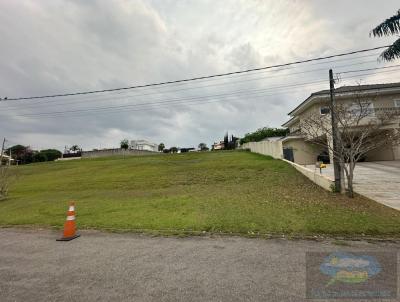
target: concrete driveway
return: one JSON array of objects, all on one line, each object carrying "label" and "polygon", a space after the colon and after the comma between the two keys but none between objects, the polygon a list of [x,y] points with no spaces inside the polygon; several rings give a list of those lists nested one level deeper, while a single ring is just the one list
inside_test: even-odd
[{"label": "concrete driveway", "polygon": [[[0,229],[0,301],[130,301],[269,301],[307,301],[306,296],[305,268],[306,252],[360,251],[397,253],[400,247],[400,243],[369,243],[361,241],[347,242],[337,246],[331,241],[318,242],[297,240],[291,241],[280,239],[269,240],[232,237],[204,237],[180,238],[153,237],[130,234],[115,234],[95,232],[83,232],[81,237],[69,242],[56,242],[59,232],[46,230]],[[391,259],[396,267],[396,255]]]},{"label": "concrete driveway", "polygon": [[[400,161],[380,161],[376,162],[361,162],[356,164],[354,179],[354,187],[356,192],[367,197],[390,207],[400,210]],[[327,165],[327,168],[322,170],[322,174],[323,174],[334,180],[332,165]],[[319,169],[315,169],[315,165],[309,165],[308,168],[319,173]]]}]

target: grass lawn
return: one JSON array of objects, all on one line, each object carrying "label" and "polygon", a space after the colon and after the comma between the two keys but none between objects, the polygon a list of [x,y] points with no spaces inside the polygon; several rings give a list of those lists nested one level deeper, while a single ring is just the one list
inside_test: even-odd
[{"label": "grass lawn", "polygon": [[361,197],[352,199],[325,191],[314,184],[285,162],[246,152],[225,152],[224,151],[167,155],[106,158],[44,163],[13,167],[18,179],[11,187],[9,198],[0,202],[0,225],[33,225],[62,227],[65,219],[68,201],[75,200],[78,228],[94,228],[99,229],[164,231],[169,230],[174,233],[181,231],[208,231],[215,232],[288,234],[305,235],[321,234],[342,235],[384,235],[395,236],[400,234],[400,212]]}]

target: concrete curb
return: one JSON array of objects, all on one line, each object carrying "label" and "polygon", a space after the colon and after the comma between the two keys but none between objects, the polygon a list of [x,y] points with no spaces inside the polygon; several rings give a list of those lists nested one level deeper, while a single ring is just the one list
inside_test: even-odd
[{"label": "concrete curb", "polygon": [[[377,237],[369,235],[346,235],[340,234],[336,235],[332,234],[316,234],[312,235],[298,234],[288,234],[268,233],[250,232],[246,233],[228,232],[216,231],[216,232],[188,230],[168,229],[157,230],[147,229],[125,229],[103,228],[101,229],[89,228],[79,230],[80,235],[84,237],[85,234],[98,233],[102,233],[107,234],[111,233],[120,234],[128,234],[140,236],[157,237],[172,237],[176,238],[189,237],[237,237],[253,239],[262,239],[266,240],[271,239],[296,240],[323,241],[332,240],[355,241],[382,242],[400,242],[400,237],[394,237],[390,235]],[[50,226],[15,225],[11,226],[0,226],[0,229],[10,229],[22,231],[53,231],[54,233],[58,233],[60,229]]]}]

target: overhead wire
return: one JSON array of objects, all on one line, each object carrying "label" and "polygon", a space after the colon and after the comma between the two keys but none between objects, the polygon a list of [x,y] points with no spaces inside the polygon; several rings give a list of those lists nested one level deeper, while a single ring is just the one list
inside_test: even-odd
[{"label": "overhead wire", "polygon": [[10,98],[5,99],[8,101],[24,100],[28,100],[48,98],[54,98],[58,97],[71,96],[93,94],[115,91],[136,89],[146,87],[162,86],[170,84],[185,82],[190,82],[204,79],[224,77],[224,76],[247,73],[255,71],[270,69],[288,66],[301,64],[311,62],[324,60],[332,58],[346,56],[354,54],[369,52],[373,50],[376,50],[389,47],[387,44],[386,46],[382,46],[354,51],[332,55],[320,57],[280,64],[266,66],[264,67],[255,68],[231,72],[210,75],[177,80],[167,81],[155,83],[146,84],[115,88],[107,89],[86,91],[67,93],[37,96],[20,97]]},{"label": "overhead wire", "polygon": [[[246,80],[230,82],[214,84],[193,87],[189,87],[181,89],[154,92],[141,94],[127,95],[119,97],[108,98],[102,99],[86,99],[85,103],[94,101],[99,102],[119,100],[128,100],[132,98],[151,95],[171,93],[174,92],[186,91],[190,90],[229,85],[244,83],[252,81],[269,79],[282,77],[286,77],[296,75],[316,72],[326,70],[325,68],[321,68],[317,69],[314,69],[286,74],[271,76],[255,78],[247,79]],[[60,103],[46,105],[49,107],[74,104],[80,104],[82,99],[71,100],[66,103]],[[346,67],[370,63],[373,61],[367,61],[365,62],[361,62],[350,64],[336,66],[335,68],[339,68]],[[13,107],[8,107],[2,110],[3,112],[12,110],[17,109],[22,109],[18,105]],[[37,108],[37,103],[29,105],[24,105],[23,109],[30,108]],[[364,69],[365,70],[373,70],[374,68]],[[46,102],[52,102],[51,100],[47,100]],[[43,102],[38,105],[45,104]]]},{"label": "overhead wire", "polygon": [[[168,106],[172,104],[174,105],[179,104],[190,104],[193,102],[199,102],[220,101],[218,100],[207,100],[207,98],[219,98],[221,101],[228,97],[241,97],[254,98],[253,94],[257,97],[267,96],[262,94],[275,89],[280,89],[313,84],[322,84],[327,82],[325,81],[314,81],[316,82],[300,83],[289,85],[285,85],[276,87],[272,87],[264,89],[259,89],[248,91],[237,91],[232,93],[226,94],[213,95],[205,96],[200,96],[192,98],[185,98],[179,99],[165,100],[157,102],[125,105],[117,106],[112,106],[96,108],[88,108],[82,109],[61,111],[51,112],[47,112],[17,115],[17,116],[22,117],[32,117],[43,116],[56,115],[60,116],[69,113],[77,113],[94,112],[114,110],[128,109],[146,106],[151,106],[152,109],[162,107],[166,105]],[[374,75],[369,73],[367,74],[361,74],[348,77],[344,78],[344,80],[355,78],[362,76],[369,75]],[[396,71],[398,70],[385,70],[378,73],[387,73]],[[262,95],[257,96],[258,94]]]}]

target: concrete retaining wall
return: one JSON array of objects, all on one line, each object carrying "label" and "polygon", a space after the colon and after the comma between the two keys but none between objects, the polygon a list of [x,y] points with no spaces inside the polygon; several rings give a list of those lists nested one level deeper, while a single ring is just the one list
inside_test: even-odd
[{"label": "concrete retaining wall", "polygon": [[246,143],[241,146],[242,149],[250,149],[251,152],[272,156],[274,158],[279,159],[283,158],[283,153],[282,142],[280,141],[263,141],[259,142],[252,142]]},{"label": "concrete retaining wall", "polygon": [[334,186],[334,181],[323,175],[319,174],[293,162],[282,159],[284,161],[292,165],[293,167],[304,175],[312,181],[323,188],[329,191],[331,191],[332,190],[332,186]]},{"label": "concrete retaining wall", "polygon": [[281,141],[263,141],[261,142],[254,142],[246,143],[241,146],[242,149],[250,149],[251,152],[272,156],[273,158],[280,159],[286,162],[291,165],[297,170],[308,178],[312,181],[326,190],[331,191],[334,184],[334,181],[323,175],[316,173],[310,170],[305,167],[287,160],[283,159],[283,149]]},{"label": "concrete retaining wall", "polygon": [[154,152],[143,150],[125,150],[121,149],[117,148],[119,149],[107,149],[103,150],[87,151],[83,151],[82,154],[82,158],[95,158],[99,157],[118,156],[125,156],[146,155],[153,155],[162,154],[158,152]]},{"label": "concrete retaining wall", "polygon": [[326,150],[323,147],[306,142],[305,142],[303,138],[299,138],[295,139],[286,140],[283,144],[283,148],[289,148],[293,150],[294,162],[301,165],[306,165],[315,164],[317,160],[319,154]]}]

